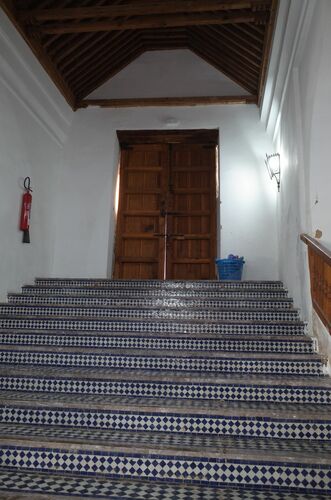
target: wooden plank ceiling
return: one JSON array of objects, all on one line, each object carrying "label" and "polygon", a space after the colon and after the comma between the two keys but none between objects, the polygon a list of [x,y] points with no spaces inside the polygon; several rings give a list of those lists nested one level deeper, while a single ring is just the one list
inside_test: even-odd
[{"label": "wooden plank ceiling", "polygon": [[[186,98],[186,104],[225,102],[250,102],[259,103],[263,90],[271,43],[278,0],[83,0],[78,2],[74,0],[0,0],[1,6],[30,46],[37,57],[73,109],[94,105],[109,106],[158,104],[169,105],[172,101],[164,96],[158,100],[138,99],[94,102],[85,98],[92,92],[124,68],[144,52],[153,50],[188,49],[209,63],[249,92],[248,96],[229,97],[223,96],[200,98]],[[174,99],[173,105],[181,105],[180,101]]]}]

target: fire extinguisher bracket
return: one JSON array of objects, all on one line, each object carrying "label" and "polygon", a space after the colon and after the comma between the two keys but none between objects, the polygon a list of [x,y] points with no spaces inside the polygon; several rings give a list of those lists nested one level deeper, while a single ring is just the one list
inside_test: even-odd
[{"label": "fire extinguisher bracket", "polygon": [[30,219],[32,200],[32,196],[31,194],[32,190],[30,186],[31,182],[30,176],[24,179],[24,187],[25,191],[23,195],[20,222],[20,230],[23,231],[23,236],[22,243],[30,243],[30,236],[29,231],[30,223]]}]

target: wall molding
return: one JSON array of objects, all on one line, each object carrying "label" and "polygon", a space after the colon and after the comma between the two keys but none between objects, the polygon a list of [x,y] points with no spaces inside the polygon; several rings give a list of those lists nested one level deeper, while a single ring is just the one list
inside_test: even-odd
[{"label": "wall molding", "polygon": [[280,120],[281,114],[293,68],[298,65],[301,58],[303,49],[307,38],[314,10],[316,4],[316,0],[280,0],[278,16],[273,46],[270,61],[266,88],[263,99],[261,109],[261,120],[265,125],[267,131],[275,140]]},{"label": "wall molding", "polygon": [[2,49],[0,56],[0,81],[22,105],[34,119],[57,144],[62,147],[66,139],[68,129],[71,123],[73,113],[40,65],[24,41],[16,31],[4,13],[0,11],[0,45]]}]

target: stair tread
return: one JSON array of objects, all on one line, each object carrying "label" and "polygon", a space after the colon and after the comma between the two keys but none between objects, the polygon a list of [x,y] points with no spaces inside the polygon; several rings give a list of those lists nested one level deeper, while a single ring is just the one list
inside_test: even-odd
[{"label": "stair tread", "polygon": [[210,372],[206,373],[192,372],[152,370],[133,369],[135,370],[112,368],[76,368],[52,366],[31,366],[9,365],[0,365],[0,376],[6,377],[47,378],[74,379],[103,380],[116,380],[136,382],[140,381],[153,383],[153,382],[182,384],[200,384],[223,385],[268,386],[311,387],[331,389],[331,378],[327,376],[312,376],[274,375],[223,373],[216,373]]},{"label": "stair tread", "polygon": [[149,398],[138,396],[125,396],[88,394],[36,393],[25,391],[0,391],[0,405],[8,407],[22,406],[30,408],[74,408],[78,410],[87,409],[97,409],[101,411],[158,412],[173,414],[183,414],[235,416],[239,418],[247,416],[255,416],[263,418],[292,419],[320,421],[331,421],[331,405],[317,404],[281,403],[246,401],[202,400],[186,400],[167,398]]},{"label": "stair tread", "polygon": [[[185,296],[179,299],[181,301],[186,302],[198,300],[198,301],[215,302],[231,302],[235,301],[252,302],[254,303],[259,302],[276,302],[293,303],[293,299],[288,297],[271,298],[255,297],[248,297],[250,298],[240,297],[235,299],[230,297],[212,297],[208,298],[204,297],[189,297]],[[7,297],[20,298],[35,297],[47,299],[48,298],[54,299],[63,298],[76,298],[87,299],[92,298],[96,300],[107,300],[111,299],[118,300],[130,300],[130,296],[124,295],[119,295],[107,297],[100,295],[87,296],[80,293],[67,295],[68,294],[61,294],[57,295],[51,294],[36,295],[30,294],[28,295],[20,293],[9,293]],[[131,297],[132,300],[139,300],[143,302],[149,300],[178,300],[177,297],[160,297],[154,296],[146,297],[142,295],[140,298],[135,296]]]},{"label": "stair tread", "polygon": [[65,320],[78,322],[82,320],[84,321],[103,322],[119,322],[142,323],[162,323],[172,323],[188,325],[203,324],[207,324],[216,325],[220,324],[241,325],[250,325],[254,324],[261,325],[291,325],[289,326],[298,325],[305,326],[305,323],[299,319],[295,318],[292,320],[260,320],[256,319],[252,320],[234,320],[224,319],[214,320],[196,319],[192,320],[176,318],[139,318],[105,317],[101,318],[96,316],[80,316],[58,315],[31,315],[27,316],[16,314],[0,314],[0,319],[15,319],[32,321],[35,320]]},{"label": "stair tread", "polygon": [[[137,433],[127,432],[124,440],[119,439],[119,434],[124,431],[115,431],[116,437],[112,443],[110,439],[104,443],[91,439],[91,443],[87,442],[87,433],[77,441],[62,434],[53,429],[53,439],[50,439],[52,428],[47,435],[46,429],[38,435],[34,435],[32,426],[30,432],[26,432],[26,436],[0,436],[0,447],[7,446],[38,448],[45,448],[45,444],[52,449],[69,450],[71,454],[77,451],[86,451],[100,453],[135,455],[185,457],[213,459],[221,461],[239,460],[262,463],[273,462],[280,462],[290,464],[312,464],[316,463],[320,466],[326,466],[331,465],[331,453],[325,453],[322,457],[320,452],[316,453],[312,450],[302,451],[295,452],[285,449],[277,452],[267,447],[263,448],[263,453],[261,458],[262,447],[255,450],[251,449],[247,450],[222,446],[218,449],[213,446],[207,447],[202,445],[200,440],[200,447],[189,445],[183,446],[178,439],[177,446],[171,446],[166,434],[158,433],[157,440],[148,440],[147,433]],[[70,429],[73,434],[79,435],[79,429]],[[177,434],[174,438],[181,437]],[[275,443],[275,450],[278,445]]]},{"label": "stair tread", "polygon": [[[152,310],[153,312],[158,311],[181,312],[181,309],[177,310],[176,308],[165,305],[149,306],[145,306],[105,305],[65,304],[33,304],[29,303],[25,304],[2,302],[0,305],[0,310],[6,308],[12,310],[23,308],[31,310],[36,309],[52,309],[56,310],[60,309],[75,310],[79,309],[109,311],[113,310],[128,311],[146,311],[148,312]],[[215,308],[201,307],[191,307],[187,310],[190,312],[221,312],[219,313],[238,312],[270,313],[271,312],[294,314],[294,315],[298,313],[298,308],[283,308],[285,309],[277,308],[239,308],[235,306],[230,308],[226,308],[220,307],[216,309]]]},{"label": "stair tread", "polygon": [[320,354],[316,353],[302,354],[275,353],[235,352],[226,352],[214,350],[197,350],[191,351],[183,349],[179,349],[174,352],[164,349],[153,349],[153,352],[149,352],[149,349],[115,348],[107,348],[107,352],[103,347],[97,348],[85,347],[29,346],[24,346],[0,345],[0,351],[31,352],[55,353],[60,355],[61,353],[82,354],[94,354],[108,356],[128,356],[174,358],[230,359],[237,360],[256,360],[309,361],[320,362],[324,359]]},{"label": "stair tread", "polygon": [[140,332],[110,332],[104,331],[100,333],[94,331],[64,330],[49,330],[45,329],[41,330],[34,330],[25,331],[14,329],[8,329],[0,328],[0,335],[15,334],[24,335],[24,333],[35,336],[45,335],[48,336],[60,336],[83,337],[90,336],[99,338],[102,337],[136,338],[171,339],[197,339],[206,340],[210,339],[215,340],[225,340],[252,341],[257,340],[263,342],[275,341],[280,342],[291,342],[295,343],[302,342],[310,343],[315,342],[313,338],[307,335],[295,335],[257,334],[233,334],[197,333],[192,332],[182,333],[176,333],[168,332],[164,334],[148,332],[144,333]]},{"label": "stair tread", "polygon": [[[35,473],[26,471],[0,471],[0,491],[6,491],[4,500],[21,500],[25,499],[40,500],[72,500],[74,491],[76,499],[92,500],[96,498],[105,498],[109,500],[245,500],[326,500],[326,495],[321,492],[307,493],[303,491],[297,492],[278,491],[269,489],[265,490],[248,488],[243,490],[228,488],[215,488],[204,485],[180,484],[172,482],[153,481],[149,482],[138,480],[120,479],[110,479],[95,477],[69,475]],[[13,492],[9,493],[8,488]]]},{"label": "stair tread", "polygon": [[0,443],[14,438],[28,442],[38,440],[38,447],[43,443],[47,444],[54,441],[65,442],[67,447],[75,443],[101,447],[124,448],[128,451],[138,453],[148,447],[150,453],[162,453],[175,452],[177,456],[183,454],[199,454],[203,456],[216,456],[220,458],[227,457],[240,459],[249,458],[253,460],[258,458],[258,454],[264,452],[263,460],[275,460],[284,459],[288,461],[294,460],[301,462],[303,458],[307,462],[331,463],[331,441],[297,440],[228,436],[205,435],[140,431],[136,432],[123,430],[93,429],[65,426],[56,426],[0,423]]}]

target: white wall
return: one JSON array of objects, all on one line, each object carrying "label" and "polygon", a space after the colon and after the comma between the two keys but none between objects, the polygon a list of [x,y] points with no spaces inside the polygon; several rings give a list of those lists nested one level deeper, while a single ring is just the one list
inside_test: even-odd
[{"label": "white wall", "polygon": [[169,50],[165,51],[158,51],[146,52],[93,92],[89,97],[98,99],[111,98],[164,97],[207,96],[248,95],[247,91],[189,50]]},{"label": "white wall", "polygon": [[246,256],[245,279],[277,279],[277,242],[275,212],[277,190],[268,177],[264,164],[265,152],[272,152],[272,145],[259,120],[258,109],[253,105],[200,107],[124,109],[120,110],[92,108],[76,112],[69,136],[65,146],[57,210],[57,238],[55,250],[54,274],[60,276],[110,276],[114,229],[114,193],[119,154],[116,129],[165,129],[167,119],[172,118],[179,121],[178,128],[220,128],[220,147],[221,225],[221,254],[235,253]]},{"label": "white wall", "polygon": [[297,18],[293,28],[293,33],[300,26],[297,38],[297,48],[284,46],[285,52],[293,52],[282,96],[274,95],[274,103],[280,102],[275,139],[276,149],[281,153],[282,179],[278,210],[279,258],[280,276],[288,287],[296,305],[300,307],[302,317],[309,322],[309,330],[319,337],[322,351],[331,355],[331,338],[321,322],[312,317],[312,311],[306,246],[299,239],[300,233],[308,233],[313,236],[318,228],[322,233],[321,242],[331,250],[331,199],[330,195],[331,177],[331,167],[329,157],[331,130],[330,120],[331,110],[331,68],[330,64],[331,42],[331,4],[329,0],[311,0],[304,2],[292,2],[289,17],[294,19],[294,6],[297,10]]},{"label": "white wall", "polygon": [[[55,237],[54,208],[54,186],[61,159],[61,142],[65,136],[65,129],[68,125],[71,113],[68,107],[27,47],[10,24],[4,14],[0,12],[0,192],[0,300],[5,299],[7,291],[16,291],[23,283],[31,282],[36,275],[51,275],[53,262],[53,246]],[[22,244],[22,233],[19,229],[19,220],[24,176],[31,176],[34,191],[31,220],[31,244]]]}]

